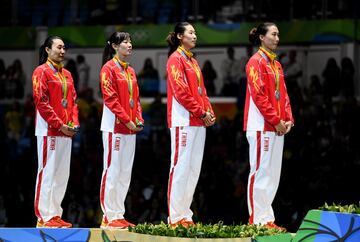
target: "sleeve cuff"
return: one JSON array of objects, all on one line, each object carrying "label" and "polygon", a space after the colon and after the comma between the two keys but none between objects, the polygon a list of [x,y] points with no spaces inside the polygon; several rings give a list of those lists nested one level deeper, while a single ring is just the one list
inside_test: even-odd
[{"label": "sleeve cuff", "polygon": [[128,118],[122,119],[120,120],[125,124],[129,123],[131,121],[130,118],[131,117],[126,117]]},{"label": "sleeve cuff", "polygon": [[276,118],[273,123],[274,126],[278,125],[280,123],[281,119],[277,117]]}]

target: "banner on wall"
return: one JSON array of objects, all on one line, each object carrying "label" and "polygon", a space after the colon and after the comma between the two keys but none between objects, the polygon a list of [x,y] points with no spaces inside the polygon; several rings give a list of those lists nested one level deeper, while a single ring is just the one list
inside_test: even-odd
[{"label": "banner on wall", "polygon": [[[48,35],[58,35],[62,37],[70,47],[85,48],[103,48],[110,31],[122,31],[130,33],[137,47],[146,47],[150,48],[167,46],[165,39],[170,31],[173,31],[173,24],[162,24],[158,25],[152,24],[140,25],[93,26],[76,26],[48,27]],[[281,44],[341,43],[355,40],[360,41],[360,28],[354,19],[341,19],[337,20],[317,20],[282,22],[277,22],[281,35]],[[198,35],[198,46],[242,45],[248,45],[248,34],[250,29],[259,23],[253,22],[242,22],[244,23],[232,24],[230,29],[227,24],[210,24],[210,25],[199,23],[194,24]],[[34,48],[36,37],[36,27],[0,27],[0,48],[15,49]]]}]

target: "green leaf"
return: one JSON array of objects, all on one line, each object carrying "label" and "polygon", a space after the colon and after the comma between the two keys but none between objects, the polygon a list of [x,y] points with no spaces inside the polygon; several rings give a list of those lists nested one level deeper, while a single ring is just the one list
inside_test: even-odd
[{"label": "green leaf", "polygon": [[328,205],[325,201],[325,203],[323,206],[319,207],[319,210],[334,212],[347,213],[349,213],[360,214],[360,204],[359,206],[354,204],[346,205],[337,204],[333,203],[332,205]]},{"label": "green leaf", "polygon": [[103,240],[103,242],[111,242],[111,241],[108,237],[105,231],[103,229],[101,235],[101,236]]},{"label": "green leaf", "polygon": [[198,223],[194,226],[190,226],[186,228],[181,225],[175,228],[173,228],[166,224],[162,222],[161,224],[155,225],[146,223],[137,225],[128,230],[132,232],[153,235],[175,237],[198,238],[246,238],[250,237],[254,238],[257,236],[270,235],[274,235],[279,234],[284,232],[273,229],[269,229],[263,226],[253,225],[224,225],[222,221],[215,224],[205,224]]}]

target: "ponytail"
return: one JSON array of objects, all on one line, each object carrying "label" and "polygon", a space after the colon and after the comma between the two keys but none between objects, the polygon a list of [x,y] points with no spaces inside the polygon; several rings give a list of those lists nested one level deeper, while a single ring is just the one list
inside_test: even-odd
[{"label": "ponytail", "polygon": [[253,45],[259,45],[259,38],[258,38],[259,36],[257,34],[257,28],[252,28],[249,33],[249,42]]},{"label": "ponytail", "polygon": [[41,45],[39,49],[39,65],[41,65],[45,63],[48,57],[48,55],[46,51],[45,50],[45,46],[43,45]]},{"label": "ponytail", "polygon": [[180,40],[177,37],[175,33],[176,32],[170,32],[166,39],[166,41],[168,44],[169,48],[168,57],[177,49],[180,44]]},{"label": "ponytail", "polygon": [[107,41],[106,46],[104,48],[102,58],[102,65],[104,65],[107,61],[111,59],[115,53],[115,51],[112,47],[112,46],[109,41]]},{"label": "ponytail", "polygon": [[108,41],[107,41],[103,51],[102,60],[102,65],[104,65],[107,61],[111,60],[116,53],[115,49],[112,46],[112,44],[116,44],[117,45],[121,43],[123,41],[131,38],[129,33],[125,32],[114,32],[110,37]]},{"label": "ponytail", "polygon": [[60,37],[56,36],[50,36],[48,37],[47,37],[42,45],[40,46],[39,51],[39,65],[41,65],[45,63],[47,61],[48,57],[48,53],[47,53],[45,48],[47,47],[51,49],[53,42],[56,38],[57,39],[63,40]]}]

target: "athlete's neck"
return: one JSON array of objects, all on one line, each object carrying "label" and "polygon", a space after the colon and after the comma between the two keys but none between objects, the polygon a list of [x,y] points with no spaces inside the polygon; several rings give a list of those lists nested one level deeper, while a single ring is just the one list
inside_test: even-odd
[{"label": "athlete's neck", "polygon": [[261,45],[261,48],[267,52],[273,54],[274,54],[275,50],[273,50],[263,45]]}]

